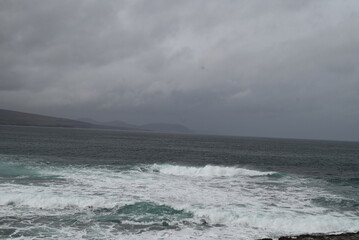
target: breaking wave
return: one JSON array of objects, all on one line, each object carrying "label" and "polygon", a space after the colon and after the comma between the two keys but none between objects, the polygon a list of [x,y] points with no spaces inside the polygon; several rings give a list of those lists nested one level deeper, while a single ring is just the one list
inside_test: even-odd
[{"label": "breaking wave", "polygon": [[279,174],[275,172],[264,172],[260,171],[234,167],[219,166],[207,165],[203,167],[184,166],[167,164],[159,165],[155,164],[151,167],[152,171],[159,172],[165,174],[181,176],[198,177],[224,177],[247,176],[267,176]]}]

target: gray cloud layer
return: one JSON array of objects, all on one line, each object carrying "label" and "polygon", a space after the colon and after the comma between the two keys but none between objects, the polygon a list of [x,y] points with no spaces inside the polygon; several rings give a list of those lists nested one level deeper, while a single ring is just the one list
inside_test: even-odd
[{"label": "gray cloud layer", "polygon": [[284,0],[262,1],[131,1],[54,0],[10,1],[2,0],[0,4],[0,108],[11,109],[76,118],[91,117],[100,120],[120,119],[134,123],[157,122],[183,123],[191,128],[219,133],[239,135],[314,138],[359,140],[359,13],[359,2],[355,0],[344,0],[288,1]]}]

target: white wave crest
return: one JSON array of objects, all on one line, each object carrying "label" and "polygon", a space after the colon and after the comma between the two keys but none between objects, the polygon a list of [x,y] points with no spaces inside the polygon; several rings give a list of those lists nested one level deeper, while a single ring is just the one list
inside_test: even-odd
[{"label": "white wave crest", "polygon": [[9,205],[24,206],[33,208],[50,209],[61,209],[69,207],[82,209],[83,208],[95,206],[96,207],[113,207],[115,204],[108,202],[104,199],[100,197],[83,197],[73,196],[59,195],[48,193],[36,193],[38,194],[23,192],[21,193],[6,193],[1,197],[0,202],[0,206]]},{"label": "white wave crest", "polygon": [[153,171],[157,171],[161,173],[172,175],[182,176],[197,177],[223,177],[246,176],[264,176],[273,174],[276,172],[264,172],[253,170],[246,169],[242,168],[232,167],[219,166],[207,165],[203,167],[193,167],[187,166],[171,165],[167,164],[159,165],[155,164],[151,167]]},{"label": "white wave crest", "polygon": [[274,212],[248,213],[234,209],[231,210],[227,209],[191,209],[199,219],[203,218],[210,224],[224,224],[228,226],[239,227],[247,227],[259,230],[260,229],[270,233],[281,233],[278,235],[288,235],[292,234],[315,233],[346,232],[355,232],[358,230],[359,218],[345,218],[338,216],[328,214],[318,215],[298,214],[282,211],[278,213]]}]

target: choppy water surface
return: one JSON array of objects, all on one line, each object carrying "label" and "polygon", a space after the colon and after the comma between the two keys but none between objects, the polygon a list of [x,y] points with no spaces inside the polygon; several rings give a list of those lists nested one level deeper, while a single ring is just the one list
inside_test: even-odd
[{"label": "choppy water surface", "polygon": [[224,137],[118,132],[89,130],[7,127],[0,127],[0,238],[36,239],[40,238],[51,239],[254,239],[304,233],[359,231],[359,143]]}]

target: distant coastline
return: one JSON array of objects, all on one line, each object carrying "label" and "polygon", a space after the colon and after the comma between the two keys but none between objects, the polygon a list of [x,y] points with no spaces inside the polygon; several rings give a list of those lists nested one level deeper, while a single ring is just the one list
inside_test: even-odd
[{"label": "distant coastline", "polygon": [[0,125],[9,126],[22,126],[45,127],[75,128],[110,129],[128,131],[146,131],[161,132],[184,133],[192,133],[193,131],[182,125],[177,124],[159,123],[155,123],[142,125],[138,126],[130,124],[125,123],[120,121],[104,122],[98,122],[89,120],[87,121],[69,119],[65,118],[61,118],[30,113],[21,112],[9,110],[0,109]]}]

